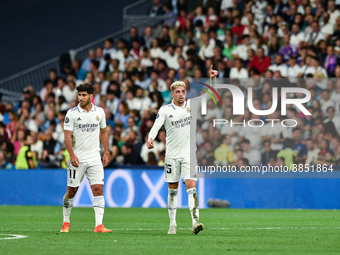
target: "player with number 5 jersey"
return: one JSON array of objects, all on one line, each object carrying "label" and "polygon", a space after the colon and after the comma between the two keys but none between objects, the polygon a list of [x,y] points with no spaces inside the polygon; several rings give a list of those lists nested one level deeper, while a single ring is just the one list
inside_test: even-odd
[{"label": "player with number 5 jersey", "polygon": [[[192,219],[192,234],[197,234],[204,229],[204,225],[199,222],[199,210],[198,199],[196,190],[197,178],[190,175],[190,169],[198,163],[196,157],[190,150],[190,144],[194,144],[190,139],[190,132],[192,132],[192,127],[196,127],[196,118],[197,114],[191,113],[192,109],[198,109],[201,101],[200,97],[190,99],[186,99],[187,92],[185,83],[182,81],[176,81],[171,86],[171,95],[173,99],[171,103],[160,108],[156,117],[155,123],[150,131],[147,145],[148,149],[154,148],[154,141],[160,128],[164,125],[167,134],[166,141],[165,172],[165,181],[168,182],[168,210],[170,221],[170,225],[168,234],[177,234],[176,214],[177,210],[177,194],[181,173],[185,184],[188,196],[188,203]],[[209,70],[211,82],[214,83],[218,72],[213,70],[211,65]]]}]

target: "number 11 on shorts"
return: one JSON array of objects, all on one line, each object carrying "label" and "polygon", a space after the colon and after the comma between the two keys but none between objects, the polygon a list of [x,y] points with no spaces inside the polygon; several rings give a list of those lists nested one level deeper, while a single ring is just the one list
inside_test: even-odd
[{"label": "number 11 on shorts", "polygon": [[69,178],[72,179],[75,179],[76,177],[75,178],[76,174],[76,170],[74,168],[73,173],[73,178],[72,177],[72,170],[70,167],[69,171],[70,170]]}]

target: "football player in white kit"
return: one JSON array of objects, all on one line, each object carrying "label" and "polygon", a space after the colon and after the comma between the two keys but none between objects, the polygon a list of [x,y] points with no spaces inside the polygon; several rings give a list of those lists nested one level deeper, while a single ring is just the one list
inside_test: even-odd
[{"label": "football player in white kit", "polygon": [[[67,170],[67,190],[63,200],[63,225],[60,232],[69,232],[70,222],[70,216],[74,197],[85,174],[88,178],[94,197],[93,206],[95,213],[95,227],[94,232],[98,232],[103,233],[112,232],[112,230],[105,228],[102,223],[104,213],[105,201],[103,196],[104,174],[103,168],[108,164],[110,155],[109,149],[108,134],[106,128],[106,121],[105,114],[103,109],[92,104],[91,101],[93,97],[94,87],[90,84],[86,83],[77,87],[79,104],[67,112],[64,123],[64,128],[65,144],[70,156],[70,159]],[[100,140],[102,141],[105,153],[101,162],[100,149]]]},{"label": "football player in white kit", "polygon": [[[171,95],[173,99],[171,103],[160,108],[154,124],[150,131],[147,146],[150,149],[154,147],[154,141],[159,130],[164,124],[167,136],[166,139],[165,176],[165,181],[168,182],[168,208],[170,223],[168,234],[177,234],[176,214],[177,210],[177,199],[178,187],[181,173],[185,184],[188,196],[188,205],[191,213],[192,221],[192,234],[197,234],[204,229],[204,225],[199,222],[199,214],[198,199],[196,189],[197,179],[190,175],[190,168],[191,164],[197,164],[197,160],[190,151],[190,121],[195,122],[195,114],[191,115],[191,108],[195,104],[197,107],[201,101],[200,97],[192,99],[186,99],[187,92],[185,83],[182,81],[176,81],[171,86]],[[215,82],[215,79],[218,73],[215,69],[214,71],[211,66],[209,71],[210,75],[211,83]]]}]

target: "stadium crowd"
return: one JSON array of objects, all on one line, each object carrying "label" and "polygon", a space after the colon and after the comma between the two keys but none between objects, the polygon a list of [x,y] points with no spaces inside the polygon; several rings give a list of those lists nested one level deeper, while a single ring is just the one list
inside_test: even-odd
[{"label": "stadium crowd", "polygon": [[[203,116],[198,123],[197,136],[199,163],[209,165],[217,162],[236,166],[266,164],[276,165],[296,163],[338,165],[340,160],[340,78],[340,16],[340,1],[311,0],[261,0],[255,1],[221,0],[193,1],[180,0],[162,3],[158,0],[153,0],[153,6],[148,13],[151,17],[164,15],[164,22],[154,27],[146,26],[141,34],[136,27],[131,27],[129,38],[119,39],[116,46],[113,39],[108,38],[103,46],[89,51],[87,58],[83,60],[75,59],[71,65],[65,65],[61,74],[51,69],[41,91],[34,91],[32,86],[25,87],[22,100],[17,104],[0,104],[0,132],[1,136],[0,167],[7,169],[48,168],[67,167],[68,155],[64,145],[63,124],[67,110],[77,106],[77,86],[85,82],[93,84],[95,90],[93,103],[105,109],[111,153],[110,167],[121,165],[164,165],[166,133],[160,130],[154,149],[148,150],[146,146],[147,137],[159,109],[162,105],[171,103],[170,85],[177,80],[185,81],[187,88],[194,88],[198,81],[209,83],[207,71],[211,64],[218,72],[218,83],[231,83],[243,90],[247,98],[247,87],[253,87],[252,101],[255,108],[265,110],[271,108],[273,87],[304,87],[311,92],[312,99],[304,105],[313,116],[304,115],[298,107],[290,106],[285,117],[279,108],[269,116],[257,116],[246,109],[244,116],[233,115],[233,99],[229,91],[221,91],[222,105],[216,106],[208,100],[209,115]],[[228,124],[213,127],[211,120],[216,118],[248,123],[250,119],[262,119],[267,123],[259,129],[248,126],[238,125],[232,127]],[[284,128],[279,120],[295,119],[298,125],[293,128]],[[196,90],[188,90],[188,99],[197,96]],[[299,97],[302,95],[291,93],[289,97]],[[278,119],[272,123],[264,120],[270,119]]]}]

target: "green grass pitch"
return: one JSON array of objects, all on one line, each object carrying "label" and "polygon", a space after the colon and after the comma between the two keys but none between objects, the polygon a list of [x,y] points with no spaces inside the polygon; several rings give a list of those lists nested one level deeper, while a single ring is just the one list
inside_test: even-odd
[{"label": "green grass pitch", "polygon": [[[62,207],[18,206],[0,206],[0,254],[128,254],[269,254],[340,254],[340,211],[336,210],[270,210],[238,209],[210,209],[200,210],[200,221],[205,224],[205,230],[196,236],[191,234],[191,221],[189,209],[179,209],[177,213],[177,220],[178,228],[177,235],[167,235],[168,225],[168,216],[167,209],[115,208],[106,208],[104,218],[104,226],[113,229],[113,233],[93,233],[94,225],[94,212],[92,208],[72,208],[70,233],[59,233],[62,223]],[[22,235],[28,237],[19,239],[3,239],[13,237],[12,235]]]}]

